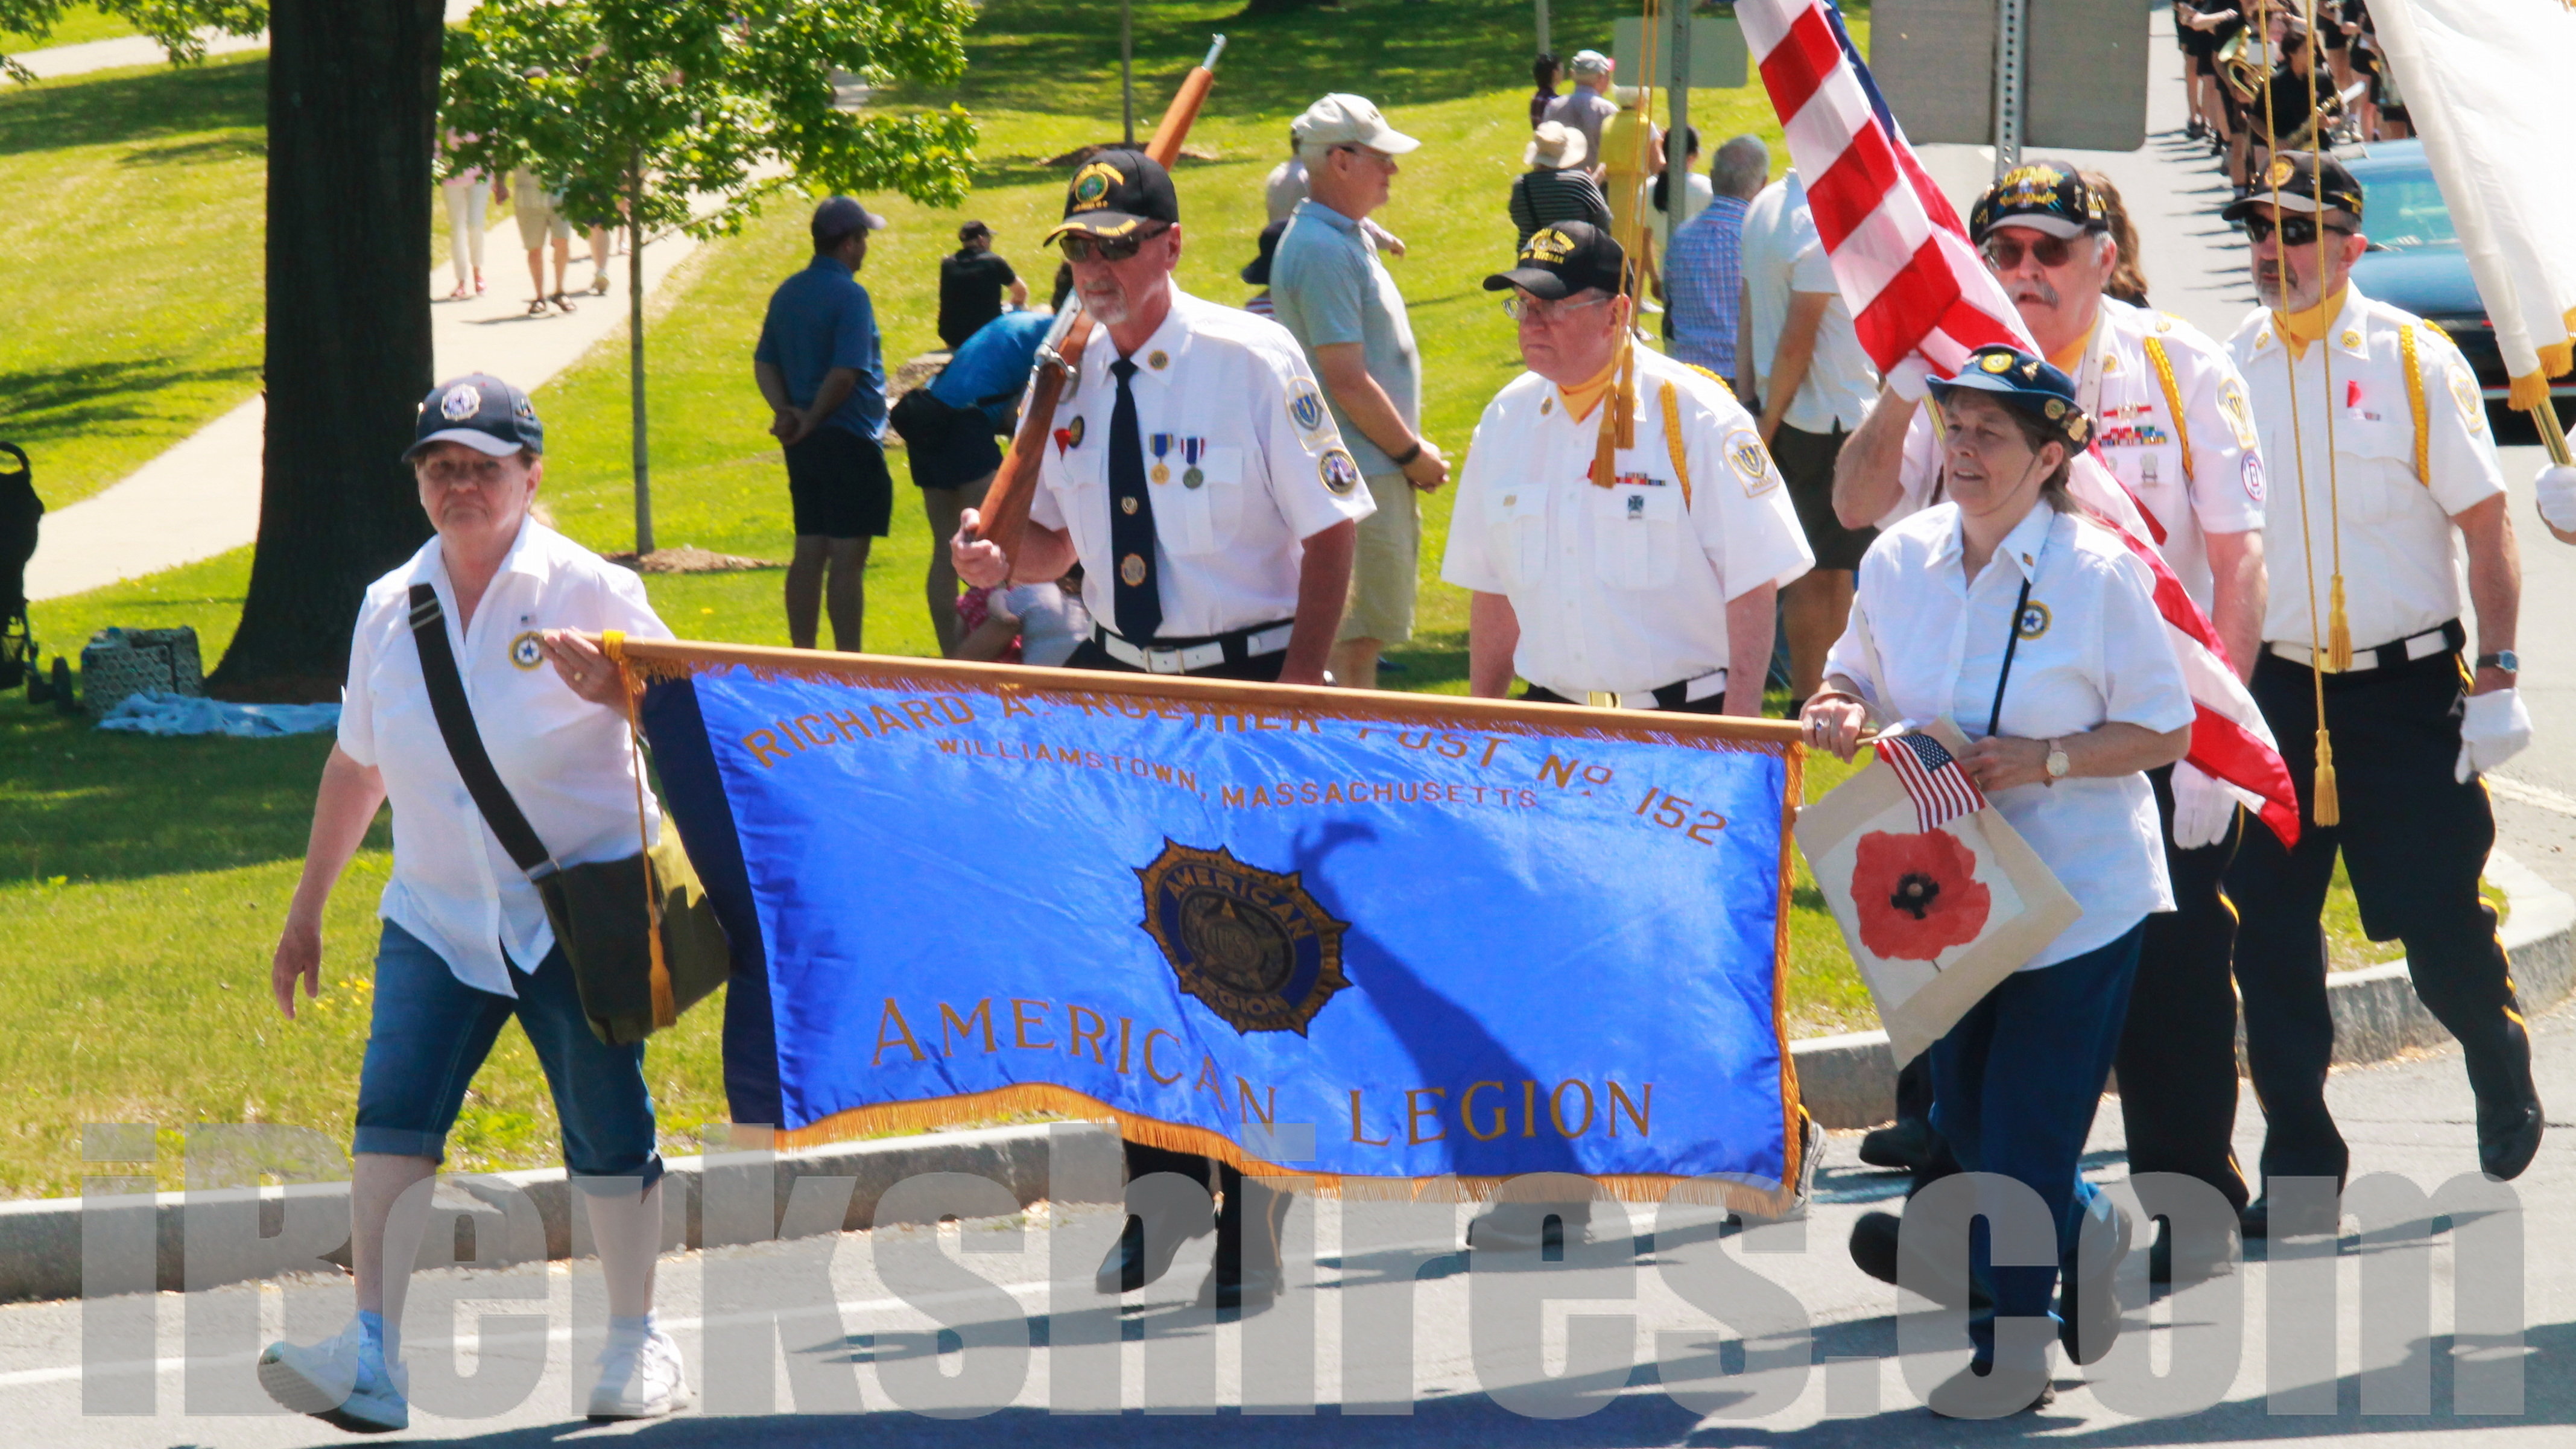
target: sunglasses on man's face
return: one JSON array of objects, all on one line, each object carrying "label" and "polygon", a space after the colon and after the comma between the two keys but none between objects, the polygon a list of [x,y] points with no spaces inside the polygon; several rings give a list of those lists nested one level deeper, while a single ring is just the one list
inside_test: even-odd
[{"label": "sunglasses on man's face", "polygon": [[[2025,254],[2025,244],[2019,239],[1998,233],[1989,236],[1981,245],[1981,251],[1991,266],[1999,272],[2008,272],[2020,266]],[[2033,237],[2027,247],[2027,253],[2043,267],[2053,268],[2065,265],[2073,254],[2072,244],[2068,239],[2041,234]]]},{"label": "sunglasses on man's face", "polygon": [[1077,232],[1067,234],[1061,238],[1061,251],[1070,262],[1083,263],[1102,262],[1113,263],[1126,261],[1136,256],[1145,243],[1163,234],[1164,227],[1119,238],[1104,238]]},{"label": "sunglasses on man's face", "polygon": [[[2256,215],[2247,217],[2244,222],[2249,241],[2259,245],[2270,239],[2277,229],[2281,244],[2292,247],[2312,245],[2317,242],[2320,228],[2314,219],[2301,216],[2281,217],[2276,224],[2273,218]],[[2338,236],[2350,236],[2350,229],[2328,226],[2321,229]]]}]

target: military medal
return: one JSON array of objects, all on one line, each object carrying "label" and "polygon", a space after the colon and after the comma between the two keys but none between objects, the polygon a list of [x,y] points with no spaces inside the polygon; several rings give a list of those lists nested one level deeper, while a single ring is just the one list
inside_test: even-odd
[{"label": "military medal", "polygon": [[1123,558],[1120,565],[1120,578],[1130,587],[1141,586],[1145,580],[1147,570],[1146,565],[1140,554],[1130,553]]},{"label": "military medal", "polygon": [[1164,459],[1174,440],[1174,435],[1158,433],[1151,436],[1151,445],[1156,461],[1150,472],[1151,481],[1156,484],[1167,483],[1171,477],[1171,471]]},{"label": "military medal", "polygon": [[1191,437],[1182,440],[1183,457],[1188,465],[1183,475],[1184,488],[1196,490],[1205,483],[1205,475],[1197,464],[1206,447],[1206,439]]}]

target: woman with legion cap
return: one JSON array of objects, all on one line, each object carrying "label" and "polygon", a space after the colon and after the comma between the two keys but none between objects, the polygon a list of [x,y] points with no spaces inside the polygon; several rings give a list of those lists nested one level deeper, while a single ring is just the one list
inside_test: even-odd
[{"label": "woman with legion cap", "polygon": [[[2067,375],[2036,356],[2003,345],[1979,350],[1956,376],[1930,384],[1944,421],[1945,500],[1883,531],[1862,561],[1850,623],[1829,654],[1825,687],[1809,699],[1801,716],[1808,742],[1850,760],[1866,727],[1949,717],[1969,739],[1959,764],[2072,893],[2084,915],[1973,1008],[1931,1051],[1937,1125],[1965,1168],[2019,1181],[2040,1197],[2070,1266],[2087,1215],[2117,1217],[2078,1177],[2079,1157],[2118,1044],[2147,915],[2172,908],[2155,800],[2144,772],[2183,757],[2195,711],[2152,597],[2151,575],[2111,531],[2082,521],[2066,490],[2071,463],[2093,432]],[[1970,1311],[1974,1364],[1930,1397],[1935,1412],[1993,1415],[2050,1402],[2048,1345],[1996,1331],[1996,1319],[2048,1315],[2059,1267],[1990,1267],[1981,1251],[1970,1265],[1988,1297]],[[2061,1334],[2118,1323],[2104,1273],[2088,1262],[2083,1303],[2070,1289]]]}]

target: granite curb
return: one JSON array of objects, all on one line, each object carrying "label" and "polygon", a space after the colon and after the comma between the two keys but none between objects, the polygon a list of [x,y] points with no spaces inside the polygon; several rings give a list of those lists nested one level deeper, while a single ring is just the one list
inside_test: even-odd
[{"label": "granite curb", "polygon": [[[2510,911],[2500,936],[2511,958],[2514,977],[2525,1012],[2536,1016],[2568,999],[2576,977],[2576,901],[2501,851],[2491,853],[2484,876],[2507,896]],[[2333,1062],[2339,1066],[2385,1061],[2412,1049],[2437,1046],[2451,1039],[2414,992],[2403,958],[2374,967],[2330,975],[2329,1000],[2337,1030]],[[1806,1109],[1822,1126],[1839,1129],[1868,1128],[1890,1120],[1897,1066],[1884,1031],[1869,1031],[1795,1041],[1793,1056]]]}]

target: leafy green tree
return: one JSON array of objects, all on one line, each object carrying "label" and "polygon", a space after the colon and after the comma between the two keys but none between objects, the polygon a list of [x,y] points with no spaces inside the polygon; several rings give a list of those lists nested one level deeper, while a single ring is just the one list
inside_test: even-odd
[{"label": "leafy green tree", "polygon": [[[784,190],[897,191],[925,204],[954,205],[963,199],[976,131],[962,109],[914,114],[842,108],[834,77],[879,86],[895,81],[951,84],[965,67],[964,32],[975,16],[971,0],[486,0],[448,39],[443,76],[444,126],[464,139],[449,150],[450,165],[484,167],[499,176],[522,166],[561,194],[570,216],[625,224],[633,241],[678,228],[702,238],[734,232],[767,199]],[[653,551],[646,420],[641,245],[629,245],[631,423],[638,554]]]}]

